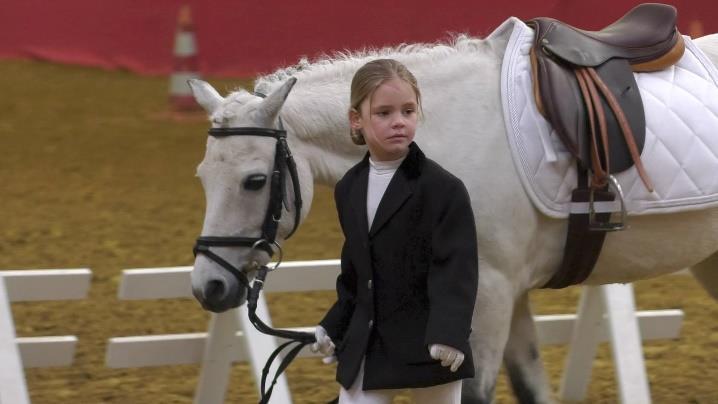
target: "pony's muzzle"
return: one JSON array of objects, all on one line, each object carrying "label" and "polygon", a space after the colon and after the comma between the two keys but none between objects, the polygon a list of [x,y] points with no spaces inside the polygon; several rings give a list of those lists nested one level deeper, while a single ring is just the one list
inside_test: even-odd
[{"label": "pony's muzzle", "polygon": [[[239,306],[245,303],[247,296],[247,291],[245,286],[240,284],[234,276],[228,272],[203,266],[201,262],[196,262],[195,268],[192,272],[192,292],[194,296],[204,309],[216,313],[220,313]],[[197,261],[210,261],[203,257],[198,257]],[[211,266],[211,263],[205,262]]]}]

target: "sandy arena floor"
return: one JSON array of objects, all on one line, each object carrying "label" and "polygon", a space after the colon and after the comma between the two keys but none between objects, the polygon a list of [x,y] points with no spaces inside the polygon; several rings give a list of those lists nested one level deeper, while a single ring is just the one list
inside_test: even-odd
[{"label": "sandy arena floor", "polygon": [[[76,335],[80,338],[75,367],[26,370],[33,403],[191,403],[199,367],[194,365],[133,369],[108,369],[104,364],[106,342],[109,337],[149,334],[198,332],[206,330],[209,316],[191,299],[141,302],[119,301],[116,296],[122,268],[191,265],[191,246],[200,230],[204,212],[203,191],[193,172],[204,154],[205,122],[173,122],[160,117],[166,107],[167,79],[33,62],[0,62],[0,269],[91,268],[94,274],[88,300],[72,302],[19,303],[12,305],[18,336]],[[686,314],[680,339],[646,343],[644,350],[654,403],[718,403],[718,306],[688,276],[672,276],[636,283],[637,302],[640,309],[681,308]],[[329,189],[319,187],[309,219],[285,248],[287,260],[337,258],[341,240]],[[288,369],[288,378],[296,403],[321,403],[335,396],[334,367],[322,365],[318,359],[300,359]],[[280,326],[314,325],[333,300],[332,292],[269,295],[274,324]],[[617,402],[610,348],[603,344],[596,360],[587,403]],[[575,311],[579,288],[558,291],[540,291],[532,295],[536,314],[565,313]],[[256,403],[255,386],[245,363],[233,366],[227,403]],[[546,347],[541,350],[556,391],[558,385],[566,347]],[[497,390],[499,403],[513,402],[503,376]],[[212,80],[223,93],[242,82]]]}]

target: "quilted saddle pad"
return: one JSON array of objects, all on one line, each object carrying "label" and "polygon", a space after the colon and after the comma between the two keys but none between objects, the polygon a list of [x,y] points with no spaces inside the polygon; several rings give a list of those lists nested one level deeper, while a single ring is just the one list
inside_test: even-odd
[{"label": "quilted saddle pad", "polygon": [[[634,167],[615,175],[624,192],[626,207],[629,215],[655,214],[707,208],[718,204],[718,70],[688,37],[684,37],[687,51],[677,64],[665,70],[649,73],[634,73],[641,95],[647,123],[645,144],[641,158],[656,189],[651,193],[645,188]],[[529,53],[533,38],[533,30],[517,19],[512,17],[503,23],[492,35],[512,30],[502,64],[501,85],[503,110],[508,139],[515,165],[525,189],[537,209],[549,217],[565,218],[572,212],[587,212],[586,204],[570,203],[571,191],[576,187],[577,171],[575,162],[547,121],[538,112],[532,95]],[[602,203],[597,211],[618,211],[620,206],[616,203]]]}]

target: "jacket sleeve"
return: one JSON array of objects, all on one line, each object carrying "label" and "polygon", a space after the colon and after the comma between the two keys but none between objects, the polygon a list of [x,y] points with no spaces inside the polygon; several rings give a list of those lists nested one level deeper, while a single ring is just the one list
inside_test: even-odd
[{"label": "jacket sleeve", "polygon": [[343,338],[355,308],[356,288],[357,282],[356,273],[350,257],[348,244],[346,240],[346,233],[343,222],[339,197],[340,193],[339,183],[335,190],[335,201],[339,215],[339,219],[345,238],[341,253],[341,271],[337,279],[336,284],[337,300],[328,311],[323,320],[319,324],[326,329],[329,336],[335,343]]},{"label": "jacket sleeve", "polygon": [[471,323],[478,285],[478,263],[477,240],[474,217],[469,196],[464,184],[456,178],[451,184],[444,197],[437,205],[437,219],[431,236],[432,250],[432,261],[428,275],[429,316],[427,326],[425,343],[428,345],[436,343],[447,345],[462,350],[466,350],[471,329]]}]

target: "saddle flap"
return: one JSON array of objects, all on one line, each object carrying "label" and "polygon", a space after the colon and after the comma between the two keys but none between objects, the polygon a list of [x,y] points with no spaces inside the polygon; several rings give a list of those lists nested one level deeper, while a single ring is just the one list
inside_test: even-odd
[{"label": "saddle flap", "polygon": [[[614,96],[625,115],[639,153],[643,150],[645,139],[645,131],[646,125],[644,108],[639,89],[627,60],[621,59],[614,59],[596,68],[598,74]],[[629,149],[621,130],[617,117],[613,114],[607,114],[605,120],[607,128],[609,149],[608,153],[610,157],[609,174],[618,173],[630,168],[634,165]],[[600,98],[605,111],[610,111],[609,107],[604,98]],[[599,142],[599,153],[603,155],[604,150]]]},{"label": "saddle flap", "polygon": [[532,53],[532,62],[535,66],[533,78],[539,92],[537,99],[543,114],[552,124],[559,137],[568,151],[581,162],[587,162],[590,156],[586,143],[579,140],[588,137],[585,115],[581,108],[583,104],[577,82],[569,70],[552,59],[547,57],[539,57]]},{"label": "saddle flap", "polygon": [[[534,79],[538,82],[539,95],[544,115],[554,128],[566,148],[578,161],[584,169],[591,169],[591,138],[588,113],[575,76],[570,69],[548,57],[538,57],[533,61],[537,66]],[[628,120],[627,124],[631,128],[638,151],[642,151],[645,140],[645,115],[639,90],[627,61],[622,59],[614,59],[599,66],[596,70],[617,100]],[[634,163],[615,114],[605,114],[604,120],[608,136],[609,174],[617,173],[632,167]],[[610,111],[609,106],[603,97],[600,102],[604,111]],[[605,155],[601,142],[597,142],[599,155]],[[602,161],[604,168],[606,162]]]}]

